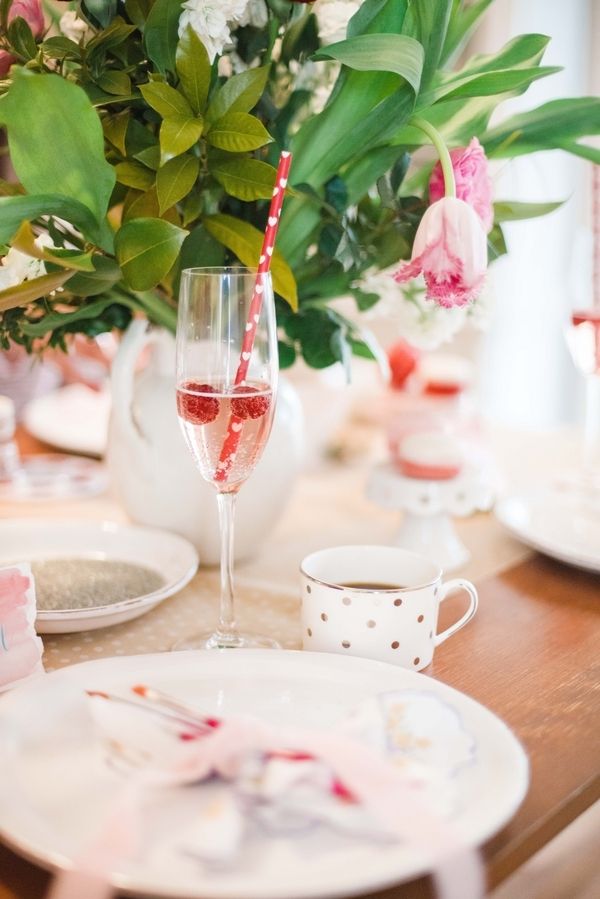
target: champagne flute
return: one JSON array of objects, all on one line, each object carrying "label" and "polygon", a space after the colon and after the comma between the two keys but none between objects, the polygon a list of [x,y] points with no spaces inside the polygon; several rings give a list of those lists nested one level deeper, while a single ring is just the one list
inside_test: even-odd
[{"label": "champagne flute", "polygon": [[585,378],[585,416],[583,434],[582,464],[575,477],[575,486],[584,495],[589,494],[597,502],[600,489],[600,167],[593,165],[591,173],[592,201],[591,270],[586,278],[587,264],[577,266],[578,275],[583,268],[583,278],[579,281],[575,308],[571,311],[566,332],[566,340],[575,366]]},{"label": "champagne flute", "polygon": [[[235,619],[233,579],[234,516],[236,496],[261,456],[271,431],[275,405],[278,371],[277,341],[274,299],[270,272],[261,273],[240,267],[223,268],[195,268],[184,270],[181,277],[177,332],[177,411],[185,440],[202,477],[214,487],[218,504],[221,541],[221,591],[219,621],[215,632],[187,638],[175,648],[181,649],[254,647],[277,648],[275,641],[263,636],[238,632]],[[254,332],[252,346],[248,352],[248,334]],[[261,298],[259,310],[253,302],[257,293]]]}]

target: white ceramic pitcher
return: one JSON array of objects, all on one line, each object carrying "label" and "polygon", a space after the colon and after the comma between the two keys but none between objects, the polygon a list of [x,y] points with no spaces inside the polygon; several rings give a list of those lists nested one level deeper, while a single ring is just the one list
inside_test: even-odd
[{"label": "white ceramic pitcher", "polygon": [[[200,476],[184,443],[177,418],[175,400],[175,346],[173,337],[166,331],[149,327],[143,319],[132,322],[124,336],[112,368],[112,411],[109,429],[107,460],[113,483],[126,510],[133,521],[174,531],[189,539],[198,548],[202,564],[217,564],[219,560],[219,528],[214,490]],[[273,429],[263,457],[239,495],[236,516],[236,559],[249,558],[266,539],[282,513],[303,460],[304,428],[302,409],[297,392],[281,377]],[[148,363],[136,374],[136,366],[143,350],[149,346],[152,350]]]}]

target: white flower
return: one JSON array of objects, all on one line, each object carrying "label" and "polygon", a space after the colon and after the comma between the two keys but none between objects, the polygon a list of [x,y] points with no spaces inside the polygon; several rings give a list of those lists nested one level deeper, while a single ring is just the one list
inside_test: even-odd
[{"label": "white flower", "polygon": [[220,55],[226,45],[230,44],[231,40],[230,24],[237,24],[246,12],[248,0],[185,0],[182,13],[179,20],[179,36],[181,37],[187,27],[191,26],[206,48],[212,63],[216,55]]},{"label": "white flower", "polygon": [[62,34],[74,42],[79,43],[80,39],[87,33],[88,29],[87,23],[77,16],[76,10],[67,10],[61,17],[59,23],[59,27]]},{"label": "white flower", "polygon": [[361,4],[359,0],[321,0],[315,7],[315,13],[318,21],[320,38],[323,44],[331,44],[345,39],[348,21],[358,10]]},{"label": "white flower", "polygon": [[[41,276],[46,273],[44,262],[21,252],[14,248],[10,248],[8,252],[0,261],[0,290],[16,286],[24,282]],[[42,242],[39,237],[35,242],[38,246],[47,245],[47,238]]]},{"label": "white flower", "polygon": [[393,279],[391,269],[369,273],[365,275],[358,286],[365,291],[380,295],[380,302],[364,317],[386,321],[389,325],[391,338],[393,330],[397,336],[405,339],[414,346],[424,350],[432,350],[449,341],[460,331],[466,322],[469,312],[466,307],[442,308],[424,297],[424,284],[422,290],[415,289],[415,285],[403,290]]},{"label": "white flower", "polygon": [[238,25],[245,26],[250,25],[257,28],[264,28],[268,22],[268,11],[265,0],[248,0],[247,6],[242,16],[236,20]]}]

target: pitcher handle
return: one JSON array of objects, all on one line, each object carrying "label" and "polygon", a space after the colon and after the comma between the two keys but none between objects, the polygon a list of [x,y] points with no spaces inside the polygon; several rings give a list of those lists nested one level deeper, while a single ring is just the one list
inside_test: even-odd
[{"label": "pitcher handle", "polygon": [[145,438],[136,424],[132,409],[136,362],[140,354],[145,347],[157,343],[159,339],[156,330],[151,329],[147,321],[141,317],[133,320],[123,335],[111,369],[111,392],[112,414],[119,429],[124,433],[137,440]]}]

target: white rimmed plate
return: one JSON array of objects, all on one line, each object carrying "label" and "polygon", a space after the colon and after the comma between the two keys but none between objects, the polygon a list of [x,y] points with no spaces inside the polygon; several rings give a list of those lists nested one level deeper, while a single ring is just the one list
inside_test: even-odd
[{"label": "white rimmed plate", "polygon": [[[528,763],[523,749],[508,728],[488,710],[456,690],[423,675],[381,662],[327,654],[283,651],[233,650],[218,652],[181,652],[94,661],[69,667],[16,690],[0,703],[0,730],[5,736],[3,759],[0,754],[4,785],[0,795],[0,837],[23,855],[49,868],[67,867],[96,830],[116,789],[122,790],[122,779],[98,749],[83,691],[89,689],[122,692],[134,684],[144,682],[168,692],[215,716],[250,714],[276,724],[333,730],[359,702],[393,690],[421,691],[449,705],[475,743],[472,759],[455,774],[459,801],[452,821],[469,844],[480,844],[506,824],[524,798],[528,785]],[[129,860],[120,862],[110,874],[113,887],[128,893],[182,899],[286,899],[345,896],[378,890],[428,871],[432,859],[393,843],[374,843],[356,836],[352,839],[312,830],[293,834],[253,833],[251,843],[236,861],[218,869],[203,866],[182,844],[193,840],[188,831],[200,787],[166,791],[146,803],[144,811],[144,848]],[[445,747],[445,733],[429,736]]]},{"label": "white rimmed plate", "polygon": [[95,607],[80,609],[39,610],[36,621],[38,633],[66,633],[100,628],[130,620],[143,614],[165,599],[183,588],[195,574],[198,564],[198,556],[193,546],[184,538],[163,530],[145,527],[122,525],[107,521],[74,520],[13,519],[0,521],[0,567],[11,562],[29,562],[51,559],[97,559],[126,562],[143,566],[159,574],[163,581],[162,586],[148,594],[110,604],[102,604],[101,599]]},{"label": "white rimmed plate", "polygon": [[83,384],[71,384],[31,400],[26,406],[23,413],[24,425],[31,435],[46,443],[66,451],[95,456],[103,456],[106,446],[110,408],[110,394],[107,388],[96,392]]},{"label": "white rimmed plate", "polygon": [[600,507],[597,499],[572,489],[549,488],[544,490],[506,497],[497,504],[494,511],[497,518],[515,537],[527,545],[546,555],[571,565],[594,572],[600,572]]}]

